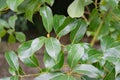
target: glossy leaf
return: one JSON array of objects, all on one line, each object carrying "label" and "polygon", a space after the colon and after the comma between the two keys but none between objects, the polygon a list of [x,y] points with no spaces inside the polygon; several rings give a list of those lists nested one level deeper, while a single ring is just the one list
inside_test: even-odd
[{"label": "glossy leaf", "polygon": [[35,39],[34,39],[31,44],[32,53],[36,52],[38,50],[42,47],[44,43],[46,38],[44,37],[39,37]]},{"label": "glossy leaf", "polygon": [[32,56],[25,58],[21,58],[21,61],[26,65],[32,67],[39,67],[39,63],[38,60],[35,55],[32,55]]},{"label": "glossy leaf", "polygon": [[102,38],[101,41],[101,49],[104,51],[111,47],[111,44],[115,41],[111,38],[112,37],[106,36]]},{"label": "glossy leaf", "polygon": [[47,6],[43,6],[45,7],[41,7],[40,10],[40,14],[42,17],[43,24],[47,32],[50,33],[52,31],[53,23],[53,17],[52,10]]},{"label": "glossy leaf", "polygon": [[11,10],[16,11],[17,11],[17,7],[25,0],[6,0],[7,5],[9,6]]},{"label": "glossy leaf", "polygon": [[58,29],[64,22],[66,18],[64,15],[55,15],[53,19],[54,29],[57,34]]},{"label": "glossy leaf", "polygon": [[1,78],[0,80],[10,80],[10,77],[5,77],[7,78]]},{"label": "glossy leaf", "polygon": [[52,68],[55,64],[55,63],[54,59],[50,57],[46,51],[44,51],[44,64],[46,68]]},{"label": "glossy leaf", "polygon": [[64,75],[60,75],[58,76],[57,76],[49,80],[77,80],[72,76]]},{"label": "glossy leaf", "polygon": [[78,40],[81,40],[83,37],[87,29],[87,23],[83,20],[79,20],[76,28],[72,31],[70,35],[70,39],[72,43],[76,43],[80,41]]},{"label": "glossy leaf", "polygon": [[15,23],[17,19],[17,16],[15,15],[13,16],[11,16],[8,21],[9,24],[11,28],[15,29]]},{"label": "glossy leaf", "polygon": [[88,61],[87,59],[88,63],[93,63],[97,62],[101,60],[103,55],[100,51],[94,49],[90,49],[90,51],[89,49],[87,53],[88,55]]},{"label": "glossy leaf", "polygon": [[43,74],[42,74],[34,79],[35,80],[50,80],[55,77],[61,75],[63,75],[63,73],[45,73]]},{"label": "glossy leaf", "polygon": [[75,17],[79,17],[83,16],[84,12],[84,2],[86,1],[82,0],[74,0],[69,6],[67,11],[70,17],[75,18]]},{"label": "glossy leaf", "polygon": [[92,78],[98,78],[102,76],[101,72],[95,67],[93,65],[87,64],[80,64],[82,65],[78,65],[72,70],[75,72],[86,75]]},{"label": "glossy leaf", "polygon": [[30,21],[32,22],[32,17],[34,13],[39,7],[38,7],[41,3],[42,0],[25,0],[19,5],[18,9],[19,11],[25,13],[25,17]]},{"label": "glossy leaf", "polygon": [[59,55],[58,60],[54,63],[56,63],[53,67],[53,69],[59,69],[63,66],[64,62],[64,53],[62,51]]},{"label": "glossy leaf", "polygon": [[26,40],[26,37],[24,33],[20,32],[15,32],[15,36],[18,41],[23,42]]},{"label": "glossy leaf", "polygon": [[61,50],[61,45],[59,41],[55,38],[47,38],[45,42],[45,47],[48,54],[48,55],[56,61]]},{"label": "glossy leaf", "polygon": [[55,0],[43,0],[50,5],[51,6],[52,6]]},{"label": "glossy leaf", "polygon": [[26,42],[25,42],[19,46],[18,51],[18,57],[19,55],[20,59],[25,58],[27,58],[31,56],[32,55],[33,55],[32,51],[31,46],[32,41],[28,41]]},{"label": "glossy leaf", "polygon": [[19,68],[19,64],[17,54],[16,56],[15,52],[11,51],[10,52],[6,52],[5,55],[5,57],[8,63],[14,70],[18,70]]},{"label": "glossy leaf", "polygon": [[79,44],[76,44],[72,45],[72,46],[68,52],[68,57],[67,57],[68,59],[68,63],[71,68],[73,68],[75,65],[76,67],[76,65],[80,59],[84,54],[84,48]]},{"label": "glossy leaf", "polygon": [[75,29],[77,26],[78,21],[74,19],[72,19],[68,17],[64,22],[63,25],[58,28],[57,35],[59,38],[67,34],[71,31]]}]

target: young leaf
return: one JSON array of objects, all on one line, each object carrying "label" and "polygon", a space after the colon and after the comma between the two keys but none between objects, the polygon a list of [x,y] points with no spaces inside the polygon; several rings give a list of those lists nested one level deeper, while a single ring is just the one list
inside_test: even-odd
[{"label": "young leaf", "polygon": [[67,34],[71,31],[75,29],[77,26],[78,21],[74,19],[72,19],[68,17],[64,22],[63,25],[58,28],[57,35],[59,38]]},{"label": "young leaf", "polygon": [[26,65],[32,67],[38,67],[39,65],[39,63],[35,55],[32,55],[32,56],[25,58],[21,58],[21,61]]},{"label": "young leaf", "polygon": [[58,29],[64,22],[66,18],[64,15],[55,15],[53,19],[54,29],[57,34]]},{"label": "young leaf", "polygon": [[36,52],[38,50],[42,47],[44,43],[46,38],[44,37],[41,37],[34,39],[31,44],[32,53]]},{"label": "young leaf", "polygon": [[11,10],[16,11],[17,11],[17,7],[25,0],[6,0],[7,5],[9,6]]},{"label": "young leaf", "polygon": [[7,30],[1,29],[0,29],[0,37],[1,39],[4,35],[5,37],[6,31]]},{"label": "young leaf", "polygon": [[59,41],[55,38],[47,38],[45,41],[45,47],[48,54],[48,55],[56,61],[58,57],[58,56],[60,53],[61,49],[61,45]]},{"label": "young leaf", "polygon": [[19,64],[17,54],[16,56],[15,52],[11,51],[9,52],[5,52],[5,57],[8,63],[14,70],[18,70],[19,68]]},{"label": "young leaf", "polygon": [[47,32],[50,33],[52,31],[53,23],[53,17],[52,10],[47,6],[43,6],[45,7],[41,7],[40,10],[40,14],[42,17],[43,24]]},{"label": "young leaf", "polygon": [[20,32],[15,32],[15,36],[18,41],[23,42],[26,40],[26,37],[24,33]]},{"label": "young leaf", "polygon": [[76,43],[80,41],[78,40],[81,40],[85,33],[87,28],[87,23],[83,20],[79,20],[76,28],[72,31],[70,35],[70,39],[72,43]]},{"label": "young leaf", "polygon": [[73,68],[75,65],[76,67],[76,65],[80,59],[84,54],[84,48],[79,44],[76,44],[72,45],[72,46],[68,52],[68,63],[71,68]]},{"label": "young leaf", "polygon": [[85,0],[74,0],[69,6],[67,11],[70,17],[75,18],[75,17],[79,17],[83,16],[84,12],[84,4]]},{"label": "young leaf", "polygon": [[15,15],[13,16],[11,16],[8,21],[9,24],[11,28],[15,29],[15,23],[17,19],[17,16]]},{"label": "young leaf", "polygon": [[72,70],[75,72],[86,75],[92,78],[98,78],[102,76],[100,71],[95,67],[89,64],[80,64],[82,65],[78,65]]}]

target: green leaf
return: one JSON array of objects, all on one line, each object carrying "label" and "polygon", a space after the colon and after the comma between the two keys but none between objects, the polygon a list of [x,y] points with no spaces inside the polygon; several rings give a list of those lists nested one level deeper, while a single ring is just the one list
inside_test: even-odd
[{"label": "green leaf", "polygon": [[19,11],[25,13],[25,17],[30,21],[32,22],[32,17],[34,13],[39,7],[39,5],[40,5],[42,0],[25,0],[19,5],[18,9]]},{"label": "green leaf", "polygon": [[53,67],[53,69],[59,69],[63,66],[64,62],[64,53],[62,52],[57,56],[59,56],[57,61],[54,63],[56,63]]},{"label": "green leaf", "polygon": [[46,51],[45,49],[44,54],[44,64],[46,68],[52,68],[55,64],[55,63],[54,59],[50,57]]},{"label": "green leaf", "polygon": [[9,43],[13,43],[17,41],[16,40],[13,34],[10,34],[8,40]]},{"label": "green leaf", "polygon": [[0,0],[0,11],[1,11],[5,8],[7,7],[6,0]]},{"label": "green leaf", "polygon": [[87,27],[87,23],[83,20],[79,20],[76,28],[72,31],[70,35],[70,39],[72,43],[76,43],[80,41],[78,40],[81,40],[83,37],[86,31]]},{"label": "green leaf", "polygon": [[103,54],[97,50],[93,49],[92,49],[87,52],[88,56],[88,61],[87,59],[88,63],[94,63],[100,61],[102,58]]},{"label": "green leaf", "polygon": [[79,44],[74,44],[74,46],[73,44],[68,52],[68,63],[71,68],[73,68],[75,65],[76,67],[76,65],[80,59],[84,54],[84,48]]},{"label": "green leaf", "polygon": [[45,7],[41,7],[40,10],[40,14],[42,17],[43,24],[47,32],[50,33],[52,31],[53,23],[53,17],[52,10],[47,6],[43,6]]},{"label": "green leaf", "polygon": [[114,41],[112,38],[108,36],[104,36],[101,40],[101,49],[104,51],[111,47],[111,45]]},{"label": "green leaf", "polygon": [[9,24],[11,28],[15,29],[15,23],[17,19],[17,16],[15,15],[13,16],[11,16],[8,21]]},{"label": "green leaf", "polygon": [[45,47],[48,54],[48,55],[56,61],[61,50],[61,45],[59,41],[55,38],[54,38],[50,37],[52,38],[47,38],[45,41]]},{"label": "green leaf", "polygon": [[85,6],[90,4],[94,2],[91,0],[85,0],[84,5]]},{"label": "green leaf", "polygon": [[75,72],[86,75],[92,78],[100,78],[102,75],[100,71],[95,67],[93,65],[87,64],[80,64],[82,65],[78,65],[72,70]]},{"label": "green leaf", "polygon": [[15,52],[11,51],[9,52],[5,52],[5,57],[8,63],[14,70],[18,70],[19,68],[19,64],[17,54],[16,56]]},{"label": "green leaf", "polygon": [[43,0],[50,5],[51,6],[52,6],[55,0]]},{"label": "green leaf", "polygon": [[78,21],[74,19],[72,19],[68,17],[67,19],[66,17],[66,19],[63,24],[63,25],[58,28],[57,35],[59,38],[67,34],[71,31],[75,29],[77,26]]},{"label": "green leaf", "polygon": [[35,80],[50,80],[55,77],[61,75],[63,75],[63,73],[45,73],[43,74],[42,74],[34,79]]},{"label": "green leaf", "polygon": [[106,0],[101,0],[100,3],[100,10],[102,11],[106,11],[110,8],[113,9],[117,7],[119,2],[119,0],[108,0],[110,1]]},{"label": "green leaf", "polygon": [[26,65],[30,67],[39,67],[39,63],[38,60],[35,55],[32,55],[32,56],[25,58],[20,58],[22,62]]},{"label": "green leaf", "polygon": [[77,80],[72,76],[64,75],[60,75],[58,76],[57,76],[49,80]]},{"label": "green leaf", "polygon": [[84,2],[86,1],[82,0],[74,0],[69,6],[67,11],[70,17],[75,18],[75,17],[79,17],[83,16],[84,12]]},{"label": "green leaf", "polygon": [[6,30],[2,29],[0,29],[0,38],[4,37],[6,33]]},{"label": "green leaf", "polygon": [[113,69],[111,70],[110,71],[106,76],[105,76],[103,80],[115,80],[115,70]]},{"label": "green leaf", "polygon": [[24,33],[22,32],[15,32],[15,36],[18,41],[23,42],[26,40],[26,37]]},{"label": "green leaf", "polygon": [[14,76],[10,77],[10,80],[19,80],[19,77],[17,76]]},{"label": "green leaf", "polygon": [[55,15],[53,19],[53,22],[54,26],[53,24],[55,32],[57,33],[58,29],[64,22],[66,18],[64,15]]},{"label": "green leaf", "polygon": [[10,80],[10,77],[8,77],[0,79],[1,80]]},{"label": "green leaf", "polygon": [[4,20],[0,19],[0,27],[2,27],[9,28],[9,24]]},{"label": "green leaf", "polygon": [[19,46],[18,51],[18,56],[22,59],[23,58],[27,58],[31,56],[32,55],[33,55],[32,51],[31,46],[32,41],[29,41],[25,42]]},{"label": "green leaf", "polygon": [[32,53],[36,52],[38,50],[42,47],[44,43],[46,38],[44,37],[41,37],[34,39],[31,44]]},{"label": "green leaf", "polygon": [[7,5],[9,6],[11,10],[16,11],[18,11],[17,8],[24,0],[6,0]]}]

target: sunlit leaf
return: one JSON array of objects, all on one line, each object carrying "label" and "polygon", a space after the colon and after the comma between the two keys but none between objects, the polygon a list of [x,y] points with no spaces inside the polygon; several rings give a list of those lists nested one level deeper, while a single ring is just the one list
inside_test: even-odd
[{"label": "sunlit leaf", "polygon": [[80,64],[82,65],[78,65],[72,70],[75,72],[86,75],[92,78],[98,78],[102,76],[101,72],[95,67],[93,65],[87,64]]},{"label": "sunlit leaf", "polygon": [[74,18],[75,17],[79,17],[83,16],[84,12],[84,2],[86,1],[82,0],[74,0],[69,6],[67,11],[70,17]]},{"label": "sunlit leaf", "polygon": [[10,52],[6,52],[5,55],[5,57],[8,63],[14,70],[18,70],[19,68],[19,64],[17,54],[16,56],[15,52],[11,51]]},{"label": "sunlit leaf", "polygon": [[56,61],[61,50],[61,45],[59,41],[55,38],[47,38],[45,42],[45,46],[46,50],[50,57],[51,57]]},{"label": "sunlit leaf", "polygon": [[42,17],[43,24],[47,32],[50,33],[52,31],[53,23],[53,18],[52,9],[51,11],[50,7],[46,6],[42,7],[40,9],[40,14]]},{"label": "sunlit leaf", "polygon": [[83,20],[79,20],[76,28],[72,31],[70,35],[70,39],[72,43],[76,43],[80,41],[78,40],[81,40],[85,33],[87,28],[87,23]]},{"label": "sunlit leaf", "polygon": [[72,19],[68,17],[69,18],[66,18],[63,24],[58,28],[57,35],[59,38],[67,34],[71,31],[75,29],[77,26],[78,21],[74,19]]},{"label": "sunlit leaf", "polygon": [[79,44],[76,44],[72,45],[72,46],[68,52],[68,63],[71,68],[73,68],[75,65],[76,67],[76,65],[80,59],[84,54],[84,48]]},{"label": "sunlit leaf", "polygon": [[66,18],[64,15],[55,15],[53,19],[54,23],[54,29],[57,34],[58,29],[64,22]]},{"label": "sunlit leaf", "polygon": [[15,29],[15,23],[17,19],[17,16],[15,15],[13,16],[11,16],[8,21],[9,24],[11,28]]},{"label": "sunlit leaf", "polygon": [[11,10],[16,11],[17,11],[17,7],[25,0],[6,0],[7,5],[9,6]]},{"label": "sunlit leaf", "polygon": [[15,32],[16,39],[21,42],[24,42],[26,39],[26,37],[24,33],[20,32]]},{"label": "sunlit leaf", "polygon": [[35,78],[34,80],[50,80],[55,77],[61,75],[63,75],[63,73],[45,73],[43,74],[42,74]]}]

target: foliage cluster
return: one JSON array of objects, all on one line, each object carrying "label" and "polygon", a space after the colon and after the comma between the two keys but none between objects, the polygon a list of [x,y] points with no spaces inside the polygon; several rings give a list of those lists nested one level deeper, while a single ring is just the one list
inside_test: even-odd
[{"label": "foliage cluster", "polygon": [[[7,10],[9,9],[15,12],[15,15],[11,16],[7,21],[0,19],[0,40],[5,34],[9,33],[9,42],[12,42],[16,40],[16,39],[22,43],[19,47],[17,51],[18,52],[13,51],[5,52],[5,57],[9,65],[10,65],[9,72],[12,76],[4,79],[0,79],[1,80],[16,80],[20,79],[21,80],[25,77],[31,76],[35,76],[35,80],[120,80],[120,42],[119,43],[120,35],[120,9],[119,0],[74,0],[69,6],[67,11],[69,15],[69,16],[60,15],[56,14],[54,16],[50,7],[51,6],[52,6],[55,0],[0,0],[0,14],[3,14]],[[20,14],[24,14],[25,18],[32,22],[32,17],[34,13],[35,13],[38,12],[42,18],[43,23],[45,30],[49,33],[45,35],[47,36],[41,36],[32,40],[26,41],[25,40],[25,35],[21,32],[16,32],[15,29],[15,22],[17,19],[17,15]],[[31,67],[36,68],[39,70],[39,74],[25,74],[25,73],[19,63],[19,59],[27,66]],[[44,47],[44,63],[45,67],[41,68],[38,60],[35,54],[40,48]],[[68,34],[70,34],[70,39],[71,43],[67,45],[61,44],[60,40],[60,38]],[[80,40],[84,37],[85,33],[88,36],[93,36],[93,40],[92,38],[90,45],[89,43],[82,42]],[[100,40],[100,44],[101,48],[97,49],[93,48],[94,44],[95,44],[96,40]],[[57,37],[52,37],[51,35],[51,31],[53,31],[53,29]],[[91,10],[90,11],[89,5],[90,5],[93,4],[96,6]],[[64,56],[67,55],[67,62],[68,63],[64,64]],[[64,67],[67,67],[68,70],[63,70]],[[88,18],[85,17],[88,16]]]}]

